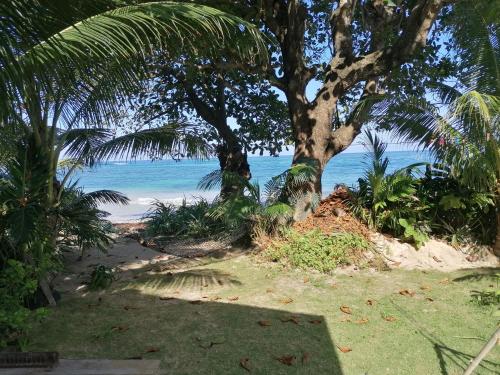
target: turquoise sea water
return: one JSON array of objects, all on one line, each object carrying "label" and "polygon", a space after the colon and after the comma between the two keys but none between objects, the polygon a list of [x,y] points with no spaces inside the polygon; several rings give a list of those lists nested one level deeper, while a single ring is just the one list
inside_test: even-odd
[{"label": "turquoise sea water", "polygon": [[[151,203],[156,199],[177,204],[181,203],[184,198],[189,201],[201,196],[211,199],[217,195],[217,191],[201,191],[197,189],[197,184],[203,176],[218,168],[217,158],[205,161],[193,160],[172,161],[174,160],[118,162],[109,162],[92,169],[79,172],[75,177],[87,192],[102,189],[107,189],[119,191],[127,195],[131,201],[128,206],[107,206],[102,208],[111,213],[110,219],[115,222],[120,222],[140,219],[149,208]],[[322,178],[324,196],[329,194],[336,184],[343,183],[353,185],[362,174],[365,168],[366,157],[364,153],[342,153],[334,158],[327,167]],[[279,157],[250,157],[249,161],[253,178],[262,185],[270,178],[284,171],[290,166],[292,156],[281,156]],[[390,170],[398,169],[417,162],[429,161],[428,155],[420,152],[406,151],[398,151],[386,153],[390,161]]]}]

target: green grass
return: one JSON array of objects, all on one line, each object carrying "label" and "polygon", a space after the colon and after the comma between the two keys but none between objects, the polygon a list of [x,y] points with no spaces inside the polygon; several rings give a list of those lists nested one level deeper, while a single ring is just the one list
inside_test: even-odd
[{"label": "green grass", "polygon": [[[30,333],[30,350],[57,350],[65,358],[123,358],[137,357],[161,359],[164,374],[243,374],[247,372],[239,365],[241,358],[248,358],[254,374],[461,374],[471,357],[475,356],[496,327],[497,321],[492,314],[494,306],[482,307],[470,302],[470,290],[486,288],[491,283],[488,272],[479,276],[475,270],[446,274],[434,272],[398,271],[375,273],[365,271],[352,275],[327,276],[303,271],[284,271],[280,267],[258,264],[254,258],[241,257],[231,260],[214,263],[171,275],[138,273],[139,277],[131,281],[116,281],[107,291],[64,295],[61,303],[42,324],[36,326]],[[476,374],[494,374],[500,371],[500,353],[497,347],[478,370]],[[283,365],[276,358],[284,356],[296,356],[292,366]],[[416,293],[412,296],[404,296],[398,293],[405,288]],[[299,324],[280,321],[295,315]],[[350,306],[351,316],[340,311],[342,305]],[[352,351],[344,354],[338,347],[350,347]],[[391,322],[384,320],[383,316],[392,316],[397,319]],[[263,319],[271,325],[263,327],[257,323]],[[188,299],[204,301],[199,304],[188,303]],[[171,296],[171,300],[160,300],[159,296]],[[365,304],[368,299],[375,301],[372,306]],[[369,321],[364,324],[355,323],[365,318]],[[151,347],[159,351],[145,353]],[[308,360],[301,363],[305,352]],[[231,302],[228,297],[239,297]]]}]

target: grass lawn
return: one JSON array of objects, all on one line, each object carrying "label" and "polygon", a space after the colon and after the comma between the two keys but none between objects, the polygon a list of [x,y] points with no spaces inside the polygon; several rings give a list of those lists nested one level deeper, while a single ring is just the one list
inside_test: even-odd
[{"label": "grass lawn", "polygon": [[[448,274],[417,271],[359,272],[352,275],[325,276],[301,271],[287,271],[267,265],[259,265],[254,257],[243,256],[229,260],[217,262],[172,274],[153,274],[137,269],[135,279],[118,281],[104,292],[82,293],[65,293],[61,302],[44,322],[34,327],[30,335],[29,350],[58,350],[63,358],[105,358],[120,359],[138,357],[162,360],[162,369],[164,374],[247,374],[240,361],[256,374],[461,374],[471,357],[475,356],[495,329],[498,320],[492,315],[493,307],[480,307],[470,302],[470,290],[484,288],[493,283],[490,275],[493,271],[465,271]],[[500,348],[496,347],[478,370],[478,374],[500,374]]]}]

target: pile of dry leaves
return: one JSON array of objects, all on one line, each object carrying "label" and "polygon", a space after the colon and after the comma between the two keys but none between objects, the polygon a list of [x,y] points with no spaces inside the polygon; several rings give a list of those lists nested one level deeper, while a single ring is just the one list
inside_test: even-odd
[{"label": "pile of dry leaves", "polygon": [[345,202],[349,198],[349,194],[345,188],[339,187],[330,196],[321,201],[314,214],[309,216],[306,220],[294,224],[293,228],[299,232],[304,233],[317,228],[327,235],[335,232],[345,232],[358,234],[369,240],[369,230],[367,226],[354,217],[350,212]]}]

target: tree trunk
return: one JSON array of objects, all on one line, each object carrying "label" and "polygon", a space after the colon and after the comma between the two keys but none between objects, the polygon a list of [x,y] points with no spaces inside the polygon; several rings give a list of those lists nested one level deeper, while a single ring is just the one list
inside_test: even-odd
[{"label": "tree trunk", "polygon": [[[251,178],[250,166],[247,161],[247,154],[243,152],[240,146],[228,146],[227,144],[223,144],[217,147],[217,154],[219,161],[221,171],[234,173],[247,180]],[[241,186],[234,184],[226,184],[222,183],[220,197],[227,197],[232,194],[239,192],[241,190]]]}]

